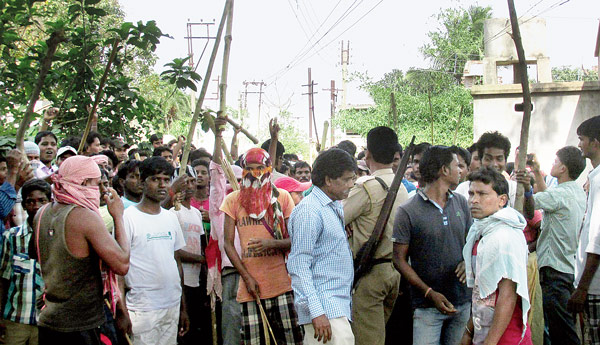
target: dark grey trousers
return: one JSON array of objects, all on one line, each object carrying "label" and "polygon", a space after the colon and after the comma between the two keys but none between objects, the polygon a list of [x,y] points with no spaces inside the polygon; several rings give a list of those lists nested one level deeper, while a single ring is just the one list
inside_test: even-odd
[{"label": "dark grey trousers", "polygon": [[539,274],[540,284],[542,289],[544,314],[545,322],[549,330],[551,344],[556,345],[580,345],[580,340],[576,333],[575,316],[567,311],[567,303],[574,289],[573,283],[574,279],[573,274],[564,273],[547,266],[539,268]]}]

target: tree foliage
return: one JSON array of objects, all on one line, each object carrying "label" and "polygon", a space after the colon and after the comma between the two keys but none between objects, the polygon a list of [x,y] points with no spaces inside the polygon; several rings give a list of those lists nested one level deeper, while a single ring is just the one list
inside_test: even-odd
[{"label": "tree foliage", "polygon": [[[407,145],[414,134],[417,142],[425,141],[443,145],[452,145],[454,135],[460,114],[461,105],[464,108],[457,136],[457,144],[465,147],[472,144],[473,117],[470,92],[461,86],[451,83],[444,85],[443,80],[436,80],[435,75],[414,70],[409,71],[405,74],[401,71],[395,70],[385,75],[380,81],[374,81],[362,74],[362,83],[361,88],[368,92],[376,105],[367,109],[350,109],[341,111],[336,121],[337,125],[349,131],[365,136],[370,129],[374,127],[384,125],[395,129],[398,134],[400,143]],[[393,118],[390,95],[393,91],[395,96],[398,117],[395,122]],[[431,137],[431,126],[432,118],[429,103],[430,96],[433,114],[434,138]],[[393,128],[396,122],[398,127]]]},{"label": "tree foliage", "polygon": [[[383,125],[393,127],[397,123],[396,131],[402,144],[408,144],[412,136],[416,135],[416,142],[427,141],[435,144],[452,145],[456,134],[456,144],[465,147],[472,145],[473,119],[472,98],[469,91],[462,86],[460,82],[466,61],[471,59],[476,60],[483,58],[483,28],[485,19],[491,18],[491,7],[472,6],[468,8],[449,8],[441,11],[436,17],[440,26],[427,34],[430,41],[422,46],[421,51],[430,62],[430,68],[426,69],[411,68],[405,73],[396,69],[386,74],[379,80],[375,81],[366,74],[358,74],[354,76],[361,84],[361,88],[369,93],[375,105],[367,109],[352,109],[342,110],[336,120],[336,126],[364,136],[373,127]],[[395,95],[398,118],[393,120],[390,93]],[[433,122],[433,139],[431,128]]]},{"label": "tree foliage", "polygon": [[45,39],[54,31],[63,30],[69,41],[59,46],[41,95],[43,100],[60,109],[52,129],[64,136],[79,135],[82,131],[98,90],[99,84],[116,41],[116,57],[109,72],[109,76],[97,109],[99,131],[106,136],[121,135],[128,140],[140,140],[148,129],[168,129],[171,122],[177,119],[178,114],[190,113],[190,104],[183,102],[185,88],[194,86],[193,82],[199,80],[198,75],[179,66],[180,58],[173,62],[165,76],[167,80],[162,82],[152,68],[156,60],[154,52],[164,34],[153,21],[132,23],[125,21],[117,0],[48,0],[44,1],[26,0],[7,0],[0,4],[0,118],[5,124],[0,133],[13,136],[18,122],[23,115],[30,93],[38,74],[39,62],[45,53]]},{"label": "tree foliage", "polygon": [[598,75],[596,71],[586,70],[569,66],[563,66],[559,67],[552,67],[552,80],[555,82],[583,81],[598,81]]},{"label": "tree foliage", "polygon": [[438,20],[439,26],[438,30],[430,31],[427,35],[430,41],[421,47],[421,51],[426,58],[430,61],[433,68],[454,75],[459,83],[467,60],[481,60],[483,57],[483,38],[484,24],[485,20],[491,18],[492,11],[491,7],[472,6],[466,9],[462,8],[450,8],[443,10],[435,16]]}]

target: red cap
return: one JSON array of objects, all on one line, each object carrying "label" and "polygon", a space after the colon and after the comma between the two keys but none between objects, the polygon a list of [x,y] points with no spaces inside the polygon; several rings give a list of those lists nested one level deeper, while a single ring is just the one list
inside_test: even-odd
[{"label": "red cap", "polygon": [[308,182],[302,183],[292,178],[288,177],[280,177],[274,183],[277,188],[283,189],[289,192],[301,192],[305,191],[311,187],[312,183]]}]

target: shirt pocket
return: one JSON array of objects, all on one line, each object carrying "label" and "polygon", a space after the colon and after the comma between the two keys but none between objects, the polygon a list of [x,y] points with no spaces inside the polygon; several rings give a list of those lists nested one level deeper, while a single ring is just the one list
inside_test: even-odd
[{"label": "shirt pocket", "polygon": [[13,256],[12,269],[15,274],[26,275],[30,275],[34,272],[34,268],[35,260],[29,259],[29,256],[26,254],[17,254]]}]

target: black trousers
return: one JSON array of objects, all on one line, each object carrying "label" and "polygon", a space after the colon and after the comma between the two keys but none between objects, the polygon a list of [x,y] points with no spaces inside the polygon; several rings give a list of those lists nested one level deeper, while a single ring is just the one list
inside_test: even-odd
[{"label": "black trousers", "polygon": [[580,340],[576,332],[576,325],[574,315],[567,311],[567,303],[574,289],[573,285],[574,279],[573,274],[564,273],[556,270],[548,266],[544,266],[539,269],[540,284],[542,289],[543,299],[543,306],[545,322],[548,327],[550,336],[551,344],[556,345],[580,345]]}]

